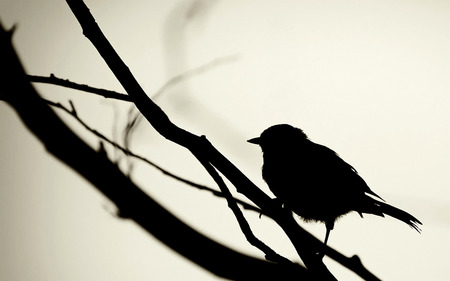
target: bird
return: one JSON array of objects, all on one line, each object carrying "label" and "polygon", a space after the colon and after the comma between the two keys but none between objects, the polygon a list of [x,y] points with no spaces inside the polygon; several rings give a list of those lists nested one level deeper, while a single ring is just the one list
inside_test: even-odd
[{"label": "bird", "polygon": [[270,127],[262,132],[259,137],[253,138],[247,142],[259,145],[263,154],[262,176],[272,193],[276,196],[276,200],[281,201],[283,207],[289,209],[307,222],[315,221],[324,223],[326,228],[324,243],[326,246],[331,231],[334,227],[336,220],[348,213],[355,210],[362,218],[364,214],[371,214],[383,217],[387,215],[402,221],[420,233],[422,223],[409,213],[388,204],[381,197],[371,190],[365,181],[351,165],[346,162],[333,150],[323,145],[312,142],[302,130],[287,124],[278,124]]}]

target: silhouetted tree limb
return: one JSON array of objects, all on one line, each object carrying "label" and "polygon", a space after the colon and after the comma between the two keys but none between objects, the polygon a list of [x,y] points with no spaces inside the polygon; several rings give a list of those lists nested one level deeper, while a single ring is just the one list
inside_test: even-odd
[{"label": "silhouetted tree limb", "polygon": [[[162,172],[164,174],[193,187],[210,192],[215,196],[224,198],[225,197],[222,192],[215,190],[211,188],[188,180],[172,173],[161,167],[148,159],[134,153],[131,150],[127,149],[112,141],[98,131],[93,129],[83,121],[77,113],[73,105],[71,103],[71,109],[68,108],[59,103],[55,103],[44,99],[43,100],[48,104],[64,111],[72,116],[86,129],[98,137],[121,151],[128,156],[133,157],[142,161]],[[380,280],[366,269],[362,264],[358,256],[347,257],[330,247],[328,245],[325,251],[328,256],[349,269],[355,272],[365,280],[380,281]],[[264,211],[239,199],[232,198],[245,209],[254,211],[264,215]],[[279,258],[275,255],[273,259],[269,254],[268,260],[275,260]],[[314,237],[310,236],[319,243],[322,243]],[[247,239],[254,239],[250,235]],[[270,250],[266,251],[270,253]]]},{"label": "silhouetted tree limb", "polygon": [[2,62],[0,80],[2,87],[0,98],[10,105],[17,113],[25,125],[45,146],[50,153],[76,171],[90,182],[101,192],[116,204],[122,216],[133,220],[152,235],[182,255],[206,269],[219,276],[235,280],[255,280],[268,278],[272,279],[281,278],[285,280],[309,280],[307,270],[298,265],[292,264],[276,264],[253,258],[234,251],[204,236],[188,226],[174,216],[141,190],[110,161],[102,150],[96,151],[91,148],[68,128],[39,96],[28,80],[16,54],[11,46],[9,34],[0,25],[0,54]]},{"label": "silhouetted tree limb", "polygon": [[211,164],[203,159],[198,159],[200,163],[204,166],[207,171],[218,185],[223,194],[227,201],[229,207],[233,212],[238,222],[240,227],[248,242],[252,245],[259,249],[264,253],[267,260],[276,262],[281,263],[291,263],[291,261],[283,257],[278,254],[255,236],[252,231],[250,227],[243,214],[239,208],[236,202],[225,183],[216,170]]},{"label": "silhouetted tree limb", "polygon": [[[128,95],[105,89],[98,88],[83,84],[76,83],[69,80],[56,77],[53,73],[48,77],[36,75],[27,75],[27,77],[31,82],[38,83],[42,83],[55,85],[91,93],[102,96],[105,98],[115,99],[123,101],[132,102],[131,98]],[[187,79],[205,72],[223,63],[238,59],[238,55],[230,55],[232,56],[223,57],[215,59],[205,64],[178,75],[171,78],[152,95],[153,101],[159,97],[171,87]],[[143,118],[139,111],[133,117],[133,111],[134,107],[131,107],[129,113],[129,121],[125,129],[124,140],[125,148],[129,149],[129,140],[133,130]]]},{"label": "silhouetted tree limb", "polygon": [[[187,79],[205,72],[209,70],[213,67],[220,65],[226,62],[232,61],[238,59],[238,55],[233,55],[229,56],[215,59],[205,64],[187,71],[181,74],[175,76],[170,79],[161,87],[155,93],[151,95],[151,99],[155,100],[158,98],[171,87]],[[128,144],[132,133],[142,119],[142,115],[138,112],[132,117],[134,107],[131,107],[129,113],[129,121],[125,129],[124,140],[125,147],[129,148]]]},{"label": "silhouetted tree limb", "polygon": [[179,180],[187,184],[198,188],[201,186],[201,189],[207,190],[220,197],[225,198],[236,217],[238,221],[242,231],[250,243],[264,252],[267,259],[271,261],[278,262],[291,263],[291,261],[281,256],[274,251],[257,238],[253,234],[248,223],[236,203],[244,204],[244,208],[259,211],[261,210],[240,200],[234,199],[220,176],[210,164],[199,160],[217,183],[222,192],[218,192],[208,187],[197,184],[175,175],[163,169],[145,158],[135,154],[127,149],[110,140],[102,134],[88,126],[77,114],[74,106],[70,101],[71,110],[59,103],[55,103],[51,101],[43,99],[47,104],[61,109],[73,116],[76,120],[88,130],[101,139],[105,141],[129,156],[135,157],[143,161],[171,177]]},{"label": "silhouetted tree limb", "polygon": [[[108,138],[103,134],[89,126],[76,112],[75,108],[70,101],[71,109],[68,108],[60,103],[56,103],[45,99],[41,99],[53,107],[58,108],[69,114],[82,125],[85,129],[89,131],[100,139],[104,141],[122,152],[126,155],[140,160],[158,170],[164,174],[188,185],[196,188],[200,190],[204,190],[210,192],[215,196],[223,198],[225,197],[221,192],[204,185],[197,183],[177,175],[163,168],[157,164],[144,157],[133,152],[129,149],[123,147],[117,143],[113,141]],[[245,209],[254,211],[258,213],[262,213],[262,210],[248,203],[238,199],[234,198],[235,201],[239,204]]]},{"label": "silhouetted tree limb", "polygon": [[[186,147],[196,156],[203,154],[205,158],[234,184],[239,192],[244,194],[259,206],[283,228],[307,266],[320,280],[335,280],[321,262],[314,259],[316,250],[320,242],[313,238],[296,224],[295,220],[280,208],[272,204],[270,198],[261,191],[252,183],[232,164],[210,144],[202,142],[201,138],[179,128],[172,124],[162,111],[148,99],[129,71],[108,43],[110,49],[103,53],[99,48],[100,52],[123,85],[127,85],[126,89],[147,119],[164,137]],[[55,148],[59,143],[51,142],[50,138],[54,136],[53,128],[49,127],[35,131],[41,124],[36,120],[32,119],[25,111],[33,108],[28,101],[22,95],[19,100],[10,96],[6,97],[6,93],[0,93],[0,98],[4,99],[13,106],[33,133],[39,137],[53,154],[59,157],[58,153],[64,153]],[[10,76],[1,77],[6,79],[3,84],[9,86],[27,85],[16,90],[20,92],[35,91],[27,82],[25,75],[22,70],[15,81],[9,80]],[[94,183],[102,180],[92,175],[93,168],[90,173],[84,174],[82,170],[78,172]],[[66,162],[78,171],[80,158]],[[80,1],[66,1],[70,4],[77,2],[74,6],[84,4]],[[119,209],[128,214],[133,213],[125,210],[118,204]],[[100,43],[107,39],[101,33]],[[41,105],[31,99],[33,105]],[[85,6],[80,9],[89,12]],[[110,54],[114,60],[109,60]],[[198,258],[192,260],[198,263]],[[283,274],[276,277],[281,279]],[[20,106],[20,102],[27,104]],[[88,34],[83,26],[84,33]],[[378,280],[368,278],[365,280]],[[95,32],[92,37],[97,37]],[[120,63],[114,67],[116,62]],[[47,135],[42,133],[47,131]],[[328,250],[327,254],[331,256]],[[92,18],[95,27],[95,22]]]},{"label": "silhouetted tree limb", "polygon": [[[102,96],[105,98],[115,99],[130,102],[132,102],[131,98],[128,95],[114,91],[93,87],[85,84],[81,84],[57,77],[52,73],[48,77],[44,76],[36,75],[31,75],[29,74],[25,76],[32,82],[37,83],[51,84],[73,89],[91,93]],[[211,68],[223,63],[237,59],[237,55],[229,56],[215,59],[205,64],[181,74],[177,75],[173,77],[169,80],[158,90],[153,94],[152,99],[156,99],[171,87],[176,84],[195,75],[197,75],[205,72]]]},{"label": "silhouetted tree limb", "polygon": [[297,224],[293,217],[279,206],[275,206],[267,195],[259,189],[238,169],[205,139],[178,127],[170,121],[168,117],[145,93],[122,60],[115,51],[100,29],[82,0],[65,0],[81,25],[84,34],[93,44],[116,77],[130,96],[141,113],[158,132],[167,139],[188,149],[198,158],[210,163],[232,182],[238,192],[243,194],[266,212],[277,222],[287,235],[303,261],[313,275],[322,280],[336,280],[323,263],[316,253],[319,243]]},{"label": "silhouetted tree limb", "polygon": [[80,84],[72,82],[67,79],[62,79],[57,77],[53,74],[49,74],[51,75],[48,77],[33,75],[26,75],[27,78],[32,82],[51,84],[61,86],[78,90],[82,91],[96,94],[105,97],[103,98],[108,98],[126,101],[130,102],[131,98],[127,95],[119,93],[114,91],[98,88],[92,87],[84,84]]}]

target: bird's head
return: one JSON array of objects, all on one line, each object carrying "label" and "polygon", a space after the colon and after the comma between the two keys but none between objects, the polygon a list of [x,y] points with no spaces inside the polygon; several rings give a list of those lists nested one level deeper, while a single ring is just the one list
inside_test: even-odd
[{"label": "bird's head", "polygon": [[263,151],[267,151],[267,149],[276,148],[282,148],[288,146],[297,144],[300,142],[308,139],[306,134],[300,129],[287,124],[280,124],[269,127],[261,133],[260,137],[252,138],[247,142],[259,145]]}]

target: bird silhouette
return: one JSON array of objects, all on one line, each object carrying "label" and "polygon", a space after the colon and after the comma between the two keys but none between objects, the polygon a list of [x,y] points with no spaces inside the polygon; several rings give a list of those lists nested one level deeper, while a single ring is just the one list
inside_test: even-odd
[{"label": "bird silhouette", "polygon": [[262,176],[275,196],[282,202],[285,208],[289,209],[306,221],[319,221],[325,223],[326,229],[324,244],[326,245],[331,231],[334,227],[335,220],[352,211],[356,211],[362,218],[364,213],[380,216],[388,215],[402,221],[419,232],[422,230],[417,226],[422,224],[419,220],[404,211],[385,203],[383,199],[370,189],[354,168],[339,157],[337,153],[325,146],[310,141],[305,133],[300,129],[287,124],[279,124],[266,129],[259,137],[248,140],[248,142],[259,145],[263,153],[263,159]]}]

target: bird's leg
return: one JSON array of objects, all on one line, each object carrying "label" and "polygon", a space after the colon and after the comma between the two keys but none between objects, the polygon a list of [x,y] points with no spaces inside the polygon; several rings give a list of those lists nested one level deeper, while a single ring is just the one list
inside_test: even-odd
[{"label": "bird's leg", "polygon": [[324,241],[324,246],[328,245],[327,244],[330,232],[334,227],[334,222],[326,222],[325,227],[326,225],[326,233]]},{"label": "bird's leg", "polygon": [[330,234],[330,232],[334,227],[334,222],[326,222],[325,224],[326,228],[326,232],[323,246],[321,252],[319,252],[319,256],[322,258],[324,257],[326,248],[327,246],[328,239]]}]

